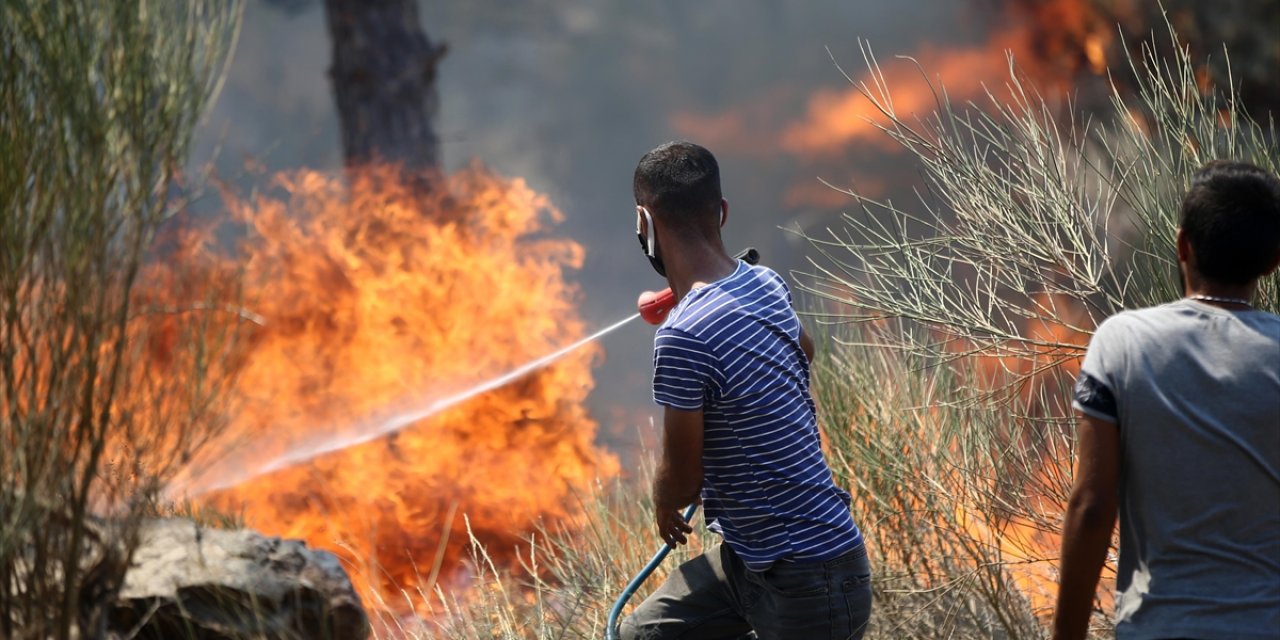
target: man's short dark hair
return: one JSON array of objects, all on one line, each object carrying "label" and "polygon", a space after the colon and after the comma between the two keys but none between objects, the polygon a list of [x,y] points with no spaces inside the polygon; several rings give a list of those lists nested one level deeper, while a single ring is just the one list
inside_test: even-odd
[{"label": "man's short dark hair", "polygon": [[1263,169],[1245,162],[1217,160],[1207,164],[1195,173],[1181,208],[1180,225],[1190,242],[1197,270],[1205,279],[1224,284],[1245,284],[1266,273],[1280,255],[1280,179]]},{"label": "man's short dark hair", "polygon": [[644,206],[673,224],[692,227],[717,210],[722,197],[718,163],[712,153],[704,147],[688,141],[672,141],[664,144],[648,152],[640,160],[634,173],[633,188],[637,204]]}]

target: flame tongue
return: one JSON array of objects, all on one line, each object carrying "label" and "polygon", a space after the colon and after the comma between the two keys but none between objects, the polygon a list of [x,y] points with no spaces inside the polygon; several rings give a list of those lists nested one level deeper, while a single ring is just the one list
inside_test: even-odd
[{"label": "flame tongue", "polygon": [[[943,87],[947,98],[957,105],[969,100],[985,103],[988,90],[1005,103],[1018,98],[1008,93],[1011,53],[1019,76],[1029,78],[1034,86],[1053,95],[1069,95],[1080,76],[1106,73],[1108,52],[1114,50],[1114,19],[1103,15],[1090,0],[1021,0],[1006,4],[1005,16],[994,24],[986,42],[975,45],[924,44],[908,58],[881,59],[877,73],[864,73],[854,84],[863,86],[897,117],[908,123],[935,110]],[[856,88],[821,90],[811,97],[805,117],[787,127],[780,136],[781,148],[801,158],[834,158],[856,145],[873,145],[879,152],[901,152],[901,144],[880,130],[886,121],[883,112]],[[816,197],[798,190],[798,200],[810,201]]]},{"label": "flame tongue", "polygon": [[[580,338],[584,332],[563,270],[581,265],[582,248],[567,240],[529,238],[560,215],[520,180],[502,180],[476,169],[449,178],[447,200],[423,203],[397,182],[388,168],[348,190],[334,177],[305,171],[279,177],[283,195],[231,202],[234,212],[251,225],[257,236],[246,243],[244,265],[251,288],[249,305],[267,321],[256,337],[237,386],[244,406],[232,430],[245,446],[201,479],[216,486],[220,477],[242,477],[299,446],[344,437],[349,430],[452,395]],[[370,588],[416,587],[434,561],[443,563],[446,577],[456,567],[467,537],[456,512],[466,513],[475,536],[500,552],[511,548],[538,518],[565,520],[567,498],[598,476],[616,473],[617,461],[594,446],[595,425],[582,406],[591,385],[589,365],[595,347],[586,347],[508,385],[464,401],[391,437],[335,452],[210,495],[214,504],[243,510],[250,525],[272,534],[299,538],[343,554],[358,581]],[[437,221],[463,218],[467,226]]]}]

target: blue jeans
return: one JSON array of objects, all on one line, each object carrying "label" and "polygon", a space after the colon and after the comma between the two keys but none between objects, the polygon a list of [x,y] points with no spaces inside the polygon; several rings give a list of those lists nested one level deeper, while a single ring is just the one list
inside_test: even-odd
[{"label": "blue jeans", "polygon": [[810,563],[776,562],[765,572],[750,571],[728,545],[720,544],[679,566],[620,626],[622,640],[708,640],[750,638],[765,640],[859,640],[864,634],[871,612],[870,566],[863,546],[828,561]]}]

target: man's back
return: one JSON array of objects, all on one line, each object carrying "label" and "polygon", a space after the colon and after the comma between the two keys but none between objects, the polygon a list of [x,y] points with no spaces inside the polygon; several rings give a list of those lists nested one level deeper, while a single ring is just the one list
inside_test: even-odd
[{"label": "man's back", "polygon": [[835,486],[823,457],[808,382],[808,363],[799,343],[800,327],[784,283],[773,271],[740,263],[734,274],[690,293],[672,313],[655,338],[654,395],[659,404],[680,409],[701,409],[704,413],[704,505],[707,518],[752,570],[762,571],[776,560],[827,560],[859,546],[862,540],[848,510],[849,494]]},{"label": "man's back", "polygon": [[1121,314],[1100,325],[1082,370],[1102,382],[1114,394],[1121,444],[1120,509],[1121,533],[1116,632],[1120,638],[1214,637],[1273,638],[1280,627],[1280,317],[1257,311],[1233,312],[1189,300]]}]

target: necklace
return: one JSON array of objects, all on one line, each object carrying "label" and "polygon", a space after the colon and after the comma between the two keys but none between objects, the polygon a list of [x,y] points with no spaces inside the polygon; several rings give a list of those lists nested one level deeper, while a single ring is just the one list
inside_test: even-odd
[{"label": "necklace", "polygon": [[1241,305],[1252,308],[1252,304],[1249,300],[1241,298],[1213,296],[1209,295],[1197,294],[1188,296],[1187,298],[1204,302],[1220,303]]}]

